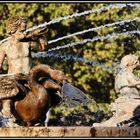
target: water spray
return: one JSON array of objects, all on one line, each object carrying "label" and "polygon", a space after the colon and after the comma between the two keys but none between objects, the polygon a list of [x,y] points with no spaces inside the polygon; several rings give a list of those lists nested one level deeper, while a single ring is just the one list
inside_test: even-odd
[{"label": "water spray", "polygon": [[116,38],[120,36],[124,36],[122,35],[127,36],[131,34],[140,34],[140,31],[139,30],[135,30],[133,31],[129,31],[122,33],[115,33],[109,34],[105,36],[97,36],[91,39],[89,38],[85,39],[81,41],[76,42],[72,43],[74,42],[61,46],[58,46],[54,48],[48,50],[47,52],[57,51],[58,50],[67,48],[74,47],[78,45],[82,45],[89,42],[94,42],[100,40],[104,40],[109,39]]},{"label": "water spray", "polygon": [[104,25],[99,26],[94,28],[92,28],[78,32],[65,36],[58,38],[54,40],[48,41],[49,46],[51,44],[59,41],[65,39],[78,35],[86,33],[93,31],[95,31],[101,29],[105,27],[110,27],[116,25],[122,25],[122,24],[131,22],[137,20],[139,21],[140,19],[139,17],[136,17],[136,18],[128,20],[119,21],[112,23]]},{"label": "water spray", "polygon": [[[101,7],[101,8],[90,10],[85,11],[80,13],[75,13],[71,15],[66,15],[66,16],[51,20],[50,22],[46,22],[37,26],[35,26],[26,30],[25,33],[35,30],[39,28],[42,28],[52,24],[58,23],[58,22],[69,19],[82,16],[94,13],[101,11],[103,11],[116,8],[123,8],[129,6],[139,8],[140,6],[140,4],[118,4],[114,5],[110,4],[111,5]],[[11,38],[9,37],[5,39],[4,38],[1,42],[0,40],[0,44],[1,44],[8,40],[9,39]]]}]

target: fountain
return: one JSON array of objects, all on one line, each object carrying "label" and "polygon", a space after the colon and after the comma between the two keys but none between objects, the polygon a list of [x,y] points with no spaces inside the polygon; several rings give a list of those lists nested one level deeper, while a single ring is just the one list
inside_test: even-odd
[{"label": "fountain", "polygon": [[[94,101],[87,97],[87,95],[81,90],[85,88],[80,89],[67,82],[57,86],[55,85],[54,84],[50,91],[50,87],[47,86],[55,83],[54,81],[58,82],[51,74],[50,78],[51,84],[46,81],[46,86],[42,83],[38,83],[45,88],[51,93],[53,90],[52,94],[57,94],[62,100],[60,103],[65,106],[66,104],[68,108],[75,108],[79,105],[83,104],[82,112],[80,112],[80,108],[77,108],[77,112],[74,112],[69,115],[64,117],[61,113],[59,119],[59,125],[61,122],[63,126],[68,126],[76,124],[78,126],[83,125],[87,126],[92,126],[92,123],[94,123],[92,128],[88,127],[86,129],[81,127],[77,128],[69,128],[65,127],[59,128],[52,127],[44,127],[44,121],[39,116],[37,119],[37,123],[39,120],[42,122],[39,122],[43,127],[30,127],[26,129],[26,126],[24,129],[20,127],[16,127],[16,132],[9,131],[9,132],[5,129],[5,125],[7,121],[2,115],[1,119],[1,126],[4,127],[1,132],[7,132],[10,137],[13,133],[17,136],[21,135],[23,136],[27,136],[26,134],[32,135],[43,136],[69,136],[75,134],[76,135],[93,136],[97,135],[96,132],[101,135],[98,129],[94,128],[94,125],[97,121],[99,124],[106,115],[102,110],[100,110],[98,105],[96,102],[94,103],[98,106],[97,109],[92,112],[91,113],[87,107],[88,102],[94,102]],[[89,33],[94,32],[94,33],[106,28],[112,28],[112,32],[107,33],[102,36],[97,34],[92,38],[84,38],[84,39],[72,42],[66,44],[62,43],[62,45],[56,45],[56,47],[50,48],[45,52],[32,52],[32,57],[36,59],[41,58],[48,58],[73,61],[77,62],[81,62],[83,64],[88,64],[94,68],[98,67],[102,67],[108,74],[113,74],[115,70],[114,66],[118,64],[116,62],[112,62],[112,66],[108,66],[105,62],[108,60],[102,61],[99,59],[91,59],[81,56],[75,56],[71,53],[67,54],[64,50],[69,49],[73,49],[79,46],[83,48],[89,43],[94,43],[100,41],[108,42],[109,40],[118,39],[123,36],[128,37],[134,35],[139,35],[140,33],[139,29],[128,30],[123,30],[123,32],[117,32],[119,33],[114,32],[118,27],[137,22],[139,22],[140,18],[136,16],[125,20],[114,21],[111,23],[106,24],[97,26],[97,27],[85,29],[77,32],[51,40],[48,41],[48,46],[59,42],[60,41],[67,40],[73,37],[78,36]],[[110,4],[110,5],[95,9],[86,11],[79,13],[75,13],[71,15],[66,16],[55,19],[49,22],[46,22],[32,28],[27,29],[24,33],[27,34],[54,24],[60,22],[64,20],[71,19],[76,17],[80,17],[100,12],[107,11],[111,9],[122,9],[127,7],[127,6],[136,8],[138,9],[140,5],[138,4],[115,4],[117,5]],[[18,99],[15,98],[17,95],[18,90],[14,95],[14,98],[17,102],[17,108],[15,104],[15,111],[19,112],[18,117],[20,116],[28,126],[34,126],[39,124],[30,123],[35,120],[30,116],[30,120],[26,119],[26,110],[28,110],[27,102],[26,101],[22,103],[23,100],[21,100],[21,105],[18,106]],[[29,100],[28,97],[29,93],[34,92],[28,83],[29,83],[30,76],[29,75],[23,80],[20,76],[20,81],[24,81],[24,84],[18,83],[15,77],[13,84],[16,83],[19,91],[21,89],[24,93],[24,98]],[[128,121],[123,122],[124,120],[123,118],[117,125],[115,124],[116,127],[123,125],[121,124],[126,124],[126,122],[133,122],[128,120]],[[8,41],[11,38],[9,37],[0,42],[2,44]],[[11,75],[7,74],[2,76],[4,79],[8,77],[7,82]],[[87,117],[88,122],[85,121],[84,118],[87,113],[91,117],[89,118]],[[46,104],[44,105],[47,110],[43,115],[44,119],[47,111],[49,110]],[[40,105],[40,110],[34,109],[37,113],[32,114],[37,114],[42,109]],[[11,99],[11,95],[7,93],[7,97]],[[134,117],[130,120],[137,120],[139,119]],[[45,77],[36,77],[41,79],[39,82]],[[107,128],[110,133],[114,131]],[[46,103],[48,98],[46,94],[46,99]],[[31,134],[28,133],[29,131],[33,133]],[[93,87],[95,82],[93,80]],[[3,93],[1,97],[5,96]],[[54,124],[55,127],[55,122],[49,125]],[[56,86],[58,91],[53,91],[56,90]],[[82,123],[80,120],[77,119],[82,119]],[[30,114],[28,111],[28,115],[32,115]],[[79,120],[76,122],[75,124],[75,120]],[[21,126],[25,126],[22,123]],[[137,129],[136,131],[139,136]],[[24,106],[22,110],[20,109]],[[72,119],[71,124],[70,119]],[[133,109],[131,112],[135,110]],[[23,131],[24,133],[20,132]],[[61,51],[61,53],[58,52]],[[0,134],[3,135],[3,133]],[[100,73],[100,68],[99,71]],[[12,99],[13,101],[13,96]],[[36,105],[37,108],[37,104]]]}]

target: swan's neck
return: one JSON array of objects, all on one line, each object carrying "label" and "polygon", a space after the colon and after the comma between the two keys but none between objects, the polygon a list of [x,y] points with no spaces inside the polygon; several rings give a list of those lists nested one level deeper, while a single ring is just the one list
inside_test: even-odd
[{"label": "swan's neck", "polygon": [[39,85],[38,81],[40,77],[44,76],[48,76],[46,75],[50,76],[52,69],[47,65],[39,65],[31,69],[29,76],[30,76],[29,79],[29,85],[31,89],[32,89],[37,86],[39,86]]}]

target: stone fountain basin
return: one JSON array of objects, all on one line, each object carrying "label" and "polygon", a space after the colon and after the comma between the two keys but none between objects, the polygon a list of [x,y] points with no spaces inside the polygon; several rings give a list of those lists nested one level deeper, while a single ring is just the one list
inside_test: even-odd
[{"label": "stone fountain basin", "polygon": [[75,126],[69,127],[65,127],[61,126],[63,127],[18,127],[12,128],[14,127],[4,128],[0,128],[0,137],[83,137],[81,138],[86,137],[139,137],[140,135],[140,127],[136,127],[130,128],[124,127],[120,128],[114,127],[89,127],[79,126],[73,127]]}]

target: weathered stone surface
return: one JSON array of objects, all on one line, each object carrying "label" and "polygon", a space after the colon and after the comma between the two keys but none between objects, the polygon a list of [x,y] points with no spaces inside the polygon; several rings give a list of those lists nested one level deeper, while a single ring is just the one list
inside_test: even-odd
[{"label": "weathered stone surface", "polygon": [[110,136],[115,137],[139,137],[140,135],[140,129],[139,127],[135,127],[134,129],[134,127],[132,128],[128,127],[130,128],[124,128],[126,127],[122,128],[110,127],[105,128],[107,127],[97,127],[92,129],[95,129],[95,136],[98,137],[112,137]]},{"label": "weathered stone surface", "polygon": [[11,137],[39,137],[37,136],[41,137],[45,136],[46,138],[48,135],[48,128],[40,127],[16,127],[14,128],[11,127],[7,128],[0,128],[0,137],[8,137],[6,136]]},{"label": "weathered stone surface", "polygon": [[87,137],[140,137],[140,127],[134,127],[130,128],[122,127],[124,128],[110,127],[84,127],[80,126],[78,127],[24,127],[6,128],[0,128],[0,137],[46,137],[44,138],[51,137],[82,137],[80,138]]},{"label": "weathered stone surface", "polygon": [[51,137],[63,137],[65,132],[65,128],[63,127],[48,127],[48,136]]},{"label": "weathered stone surface", "polygon": [[[127,113],[131,115],[132,116],[134,116],[134,112],[136,109],[137,108],[140,106],[140,99],[128,99],[121,97],[117,99],[116,98],[115,102],[110,105],[111,107],[112,112],[113,110],[116,111],[117,114],[115,115],[119,115],[118,116],[124,113],[124,114],[128,114]],[[140,110],[137,110],[137,113],[140,113]]]},{"label": "weathered stone surface", "polygon": [[66,127],[65,130],[65,135],[63,136],[68,137],[91,137],[92,135],[91,131],[91,127]]}]

